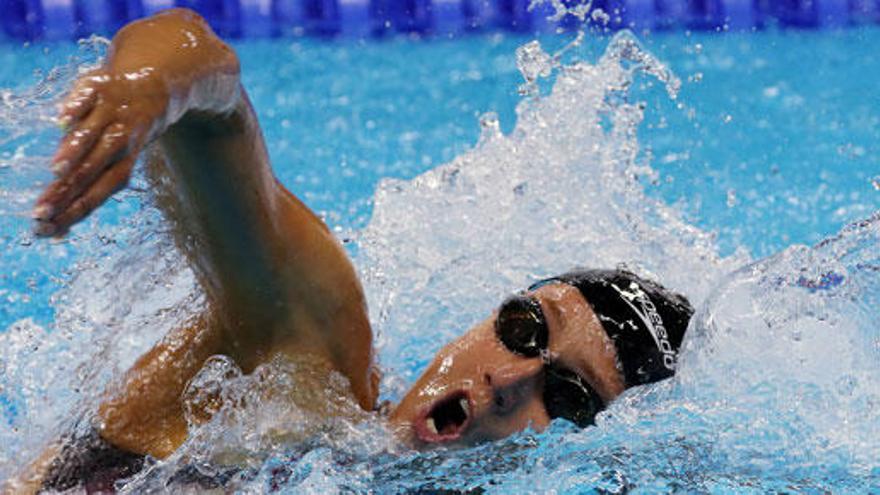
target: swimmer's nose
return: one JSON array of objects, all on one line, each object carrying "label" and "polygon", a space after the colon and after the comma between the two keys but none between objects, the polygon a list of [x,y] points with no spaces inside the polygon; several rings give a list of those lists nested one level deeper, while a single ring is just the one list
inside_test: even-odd
[{"label": "swimmer's nose", "polygon": [[543,369],[543,362],[537,358],[519,359],[485,371],[483,379],[488,397],[484,398],[484,407],[489,412],[496,414],[506,414],[517,408],[522,404],[530,399],[535,392]]},{"label": "swimmer's nose", "polygon": [[484,377],[492,387],[508,387],[518,382],[532,378],[540,374],[543,369],[543,363],[541,359],[537,358],[521,358],[493,367],[489,367],[484,372]]}]

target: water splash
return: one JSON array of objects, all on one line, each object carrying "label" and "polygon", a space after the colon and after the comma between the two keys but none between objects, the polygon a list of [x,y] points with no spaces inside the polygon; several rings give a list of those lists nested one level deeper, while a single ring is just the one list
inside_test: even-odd
[{"label": "water splash", "polygon": [[70,277],[59,279],[57,292],[51,298],[54,314],[51,324],[39,324],[30,319],[19,320],[0,334],[0,359],[7,364],[7,373],[0,375],[0,395],[8,428],[0,428],[0,438],[7,447],[0,451],[0,478],[39,450],[90,412],[106,386],[123,374],[141,354],[168,332],[197,314],[205,302],[196,288],[194,277],[167,237],[160,234],[163,228],[157,211],[146,209],[121,226],[106,226],[91,230],[91,240],[70,241],[76,245],[66,247],[72,252],[61,259],[73,257],[76,249],[88,253],[88,257],[67,268]]},{"label": "water splash", "polygon": [[607,25],[610,18],[601,8],[593,8],[593,0],[587,0],[571,2],[565,2],[561,0],[531,0],[528,7],[528,11],[533,11],[542,5],[549,3],[553,10],[553,14],[547,17],[548,21],[557,22],[569,15],[573,16],[582,23],[590,18],[598,22],[603,22]]},{"label": "water splash", "polygon": [[[483,118],[483,135],[477,148],[411,181],[386,180],[378,189],[373,220],[360,237],[360,257],[384,361],[394,372],[383,388],[392,397],[400,395],[437,348],[489,313],[505,295],[540,278],[579,266],[625,266],[656,278],[688,295],[699,309],[688,337],[678,378],[653,387],[631,390],[600,417],[596,428],[578,431],[561,424],[539,436],[528,432],[502,442],[463,451],[420,454],[393,460],[377,470],[388,490],[481,489],[493,493],[566,490],[589,486],[619,493],[636,487],[647,492],[741,490],[864,488],[875,484],[877,437],[875,422],[877,361],[878,233],[877,219],[855,225],[817,247],[795,246],[777,256],[751,264],[744,253],[720,258],[713,237],[683,222],[675,210],[646,196],[638,177],[653,176],[650,164],[639,159],[637,132],[644,106],[630,97],[634,79],[649,76],[663,82],[670,97],[676,97],[680,82],[627,32],[615,37],[598,63],[561,64],[533,41],[517,53],[528,96],[517,109],[517,126],[510,135],[501,135],[492,116]],[[555,78],[550,94],[542,97],[533,85],[541,78]]]},{"label": "water splash", "polygon": [[538,279],[578,266],[612,266],[623,264],[659,278],[699,300],[709,289],[712,279],[735,267],[737,259],[720,260],[710,236],[684,223],[673,209],[646,196],[637,178],[651,171],[649,165],[638,159],[637,128],[642,119],[643,103],[629,100],[628,91],[636,77],[656,77],[674,97],[680,82],[664,65],[639,47],[630,33],[616,35],[596,65],[582,62],[562,66],[532,41],[520,50],[525,81],[535,81],[537,77],[556,77],[549,96],[530,96],[517,107],[517,127],[507,137],[496,130],[493,116],[483,117],[483,136],[475,149],[411,181],[387,180],[378,187],[372,221],[359,237],[361,267],[383,346],[393,346],[391,353],[403,352],[407,379],[439,345],[465,330],[470,323],[488,314],[506,292],[519,289]]},{"label": "water splash", "polygon": [[875,420],[880,397],[876,379],[880,352],[876,308],[880,298],[880,215],[850,226],[817,247],[795,246],[771,258],[749,264],[717,280],[701,304],[688,332],[676,378],[652,386],[629,390],[597,418],[597,426],[582,431],[560,422],[541,435],[527,432],[507,440],[462,451],[424,454],[396,459],[379,471],[389,491],[428,489],[484,490],[488,493],[576,491],[589,487],[615,493],[637,490],[652,493],[682,492],[716,492],[829,491],[866,492],[877,486],[878,427]]},{"label": "water splash", "polygon": [[29,142],[34,142],[33,131],[48,124],[54,124],[57,111],[55,106],[60,94],[68,88],[77,75],[89,70],[102,60],[110,41],[94,34],[88,38],[78,41],[78,48],[74,55],[70,56],[66,64],[54,67],[45,72],[39,71],[35,74],[37,82],[22,92],[16,92],[9,89],[0,89],[0,120],[3,124],[0,128],[0,147],[17,149],[12,156],[0,156],[0,168],[10,167],[14,163],[20,163],[27,149],[27,145],[14,146],[24,137]]},{"label": "water splash", "polygon": [[[127,484],[123,493],[140,493],[153,490],[198,492],[222,482],[225,491],[241,489],[254,493],[264,492],[264,486],[301,485],[314,481],[302,463],[310,463],[328,453],[334,464],[360,462],[370,455],[396,451],[391,435],[380,418],[364,412],[350,397],[348,381],[341,375],[325,369],[323,363],[304,357],[293,360],[277,357],[245,376],[228,357],[216,356],[207,361],[204,368],[188,384],[184,396],[190,437],[172,456],[160,462],[154,462]],[[210,421],[203,418],[206,410],[212,410]]]}]

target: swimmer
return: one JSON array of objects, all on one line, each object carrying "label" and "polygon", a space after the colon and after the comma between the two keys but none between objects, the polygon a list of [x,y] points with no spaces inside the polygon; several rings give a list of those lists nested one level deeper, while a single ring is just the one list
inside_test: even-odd
[{"label": "swimmer", "polygon": [[[63,490],[77,486],[112,489],[114,481],[139,472],[146,456],[165,459],[188,438],[182,393],[210,356],[228,355],[246,374],[276,356],[306,357],[347,378],[352,399],[365,411],[377,411],[379,375],[374,359],[373,340],[362,288],[347,254],[321,220],[274,178],[258,122],[241,82],[237,55],[191,10],[173,9],[125,26],[115,36],[102,66],[79,78],[61,106],[59,120],[65,132],[51,163],[55,177],[36,202],[33,214],[38,235],[58,238],[126,185],[139,156],[143,155],[157,202],[205,294],[208,310],[193,322],[171,332],[134,364],[118,385],[110,388],[97,406],[88,434],[56,441],[7,488],[14,491]],[[490,316],[442,349],[398,406],[391,408],[389,421],[402,440],[417,447],[466,444],[502,438],[529,427],[541,432],[556,417],[584,426],[627,388],[666,379],[674,373],[678,351],[693,310],[686,299],[625,270],[576,270],[538,283],[507,299]]]}]

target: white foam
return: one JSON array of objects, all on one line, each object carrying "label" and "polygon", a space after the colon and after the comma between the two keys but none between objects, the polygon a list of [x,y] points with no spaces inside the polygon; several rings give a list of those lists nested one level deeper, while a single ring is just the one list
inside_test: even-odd
[{"label": "white foam", "polygon": [[[654,171],[637,157],[639,147],[636,132],[642,117],[642,103],[628,100],[628,89],[638,77],[652,77],[663,83],[674,98],[679,82],[660,61],[641,49],[631,34],[624,32],[614,37],[598,63],[578,62],[564,66],[533,41],[520,49],[519,60],[528,86],[543,77],[556,77],[550,95],[526,97],[518,107],[516,127],[510,135],[502,135],[492,115],[482,118],[483,135],[475,149],[410,181],[386,180],[377,188],[373,218],[359,238],[360,265],[376,327],[382,331],[381,348],[404,363],[404,374],[412,375],[411,360],[425,361],[440,344],[463,332],[471,323],[488,315],[506,293],[523,288],[536,280],[580,266],[613,267],[622,264],[683,292],[699,304],[719,277],[742,262],[746,257],[719,258],[712,236],[682,221],[677,211],[647,195],[638,179]],[[535,96],[537,89],[525,89],[526,94]]]}]

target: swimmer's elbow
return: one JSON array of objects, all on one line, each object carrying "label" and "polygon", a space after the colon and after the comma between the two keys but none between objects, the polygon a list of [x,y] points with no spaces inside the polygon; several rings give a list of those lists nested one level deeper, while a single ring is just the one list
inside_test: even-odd
[{"label": "swimmer's elbow", "polygon": [[194,36],[198,37],[209,33],[216,37],[207,20],[196,11],[185,7],[175,7],[162,10],[151,16],[135,20],[122,27],[116,35],[124,35],[127,31],[139,29],[141,26],[160,27],[179,27],[188,28]]},{"label": "swimmer's elbow", "polygon": [[109,58],[111,64],[118,62],[136,67],[172,65],[192,71],[199,71],[206,67],[218,67],[237,74],[239,70],[239,61],[232,48],[217,35],[206,20],[195,11],[184,8],[173,8],[158,13],[153,16],[137,20],[129,23],[119,30],[113,38]]}]

